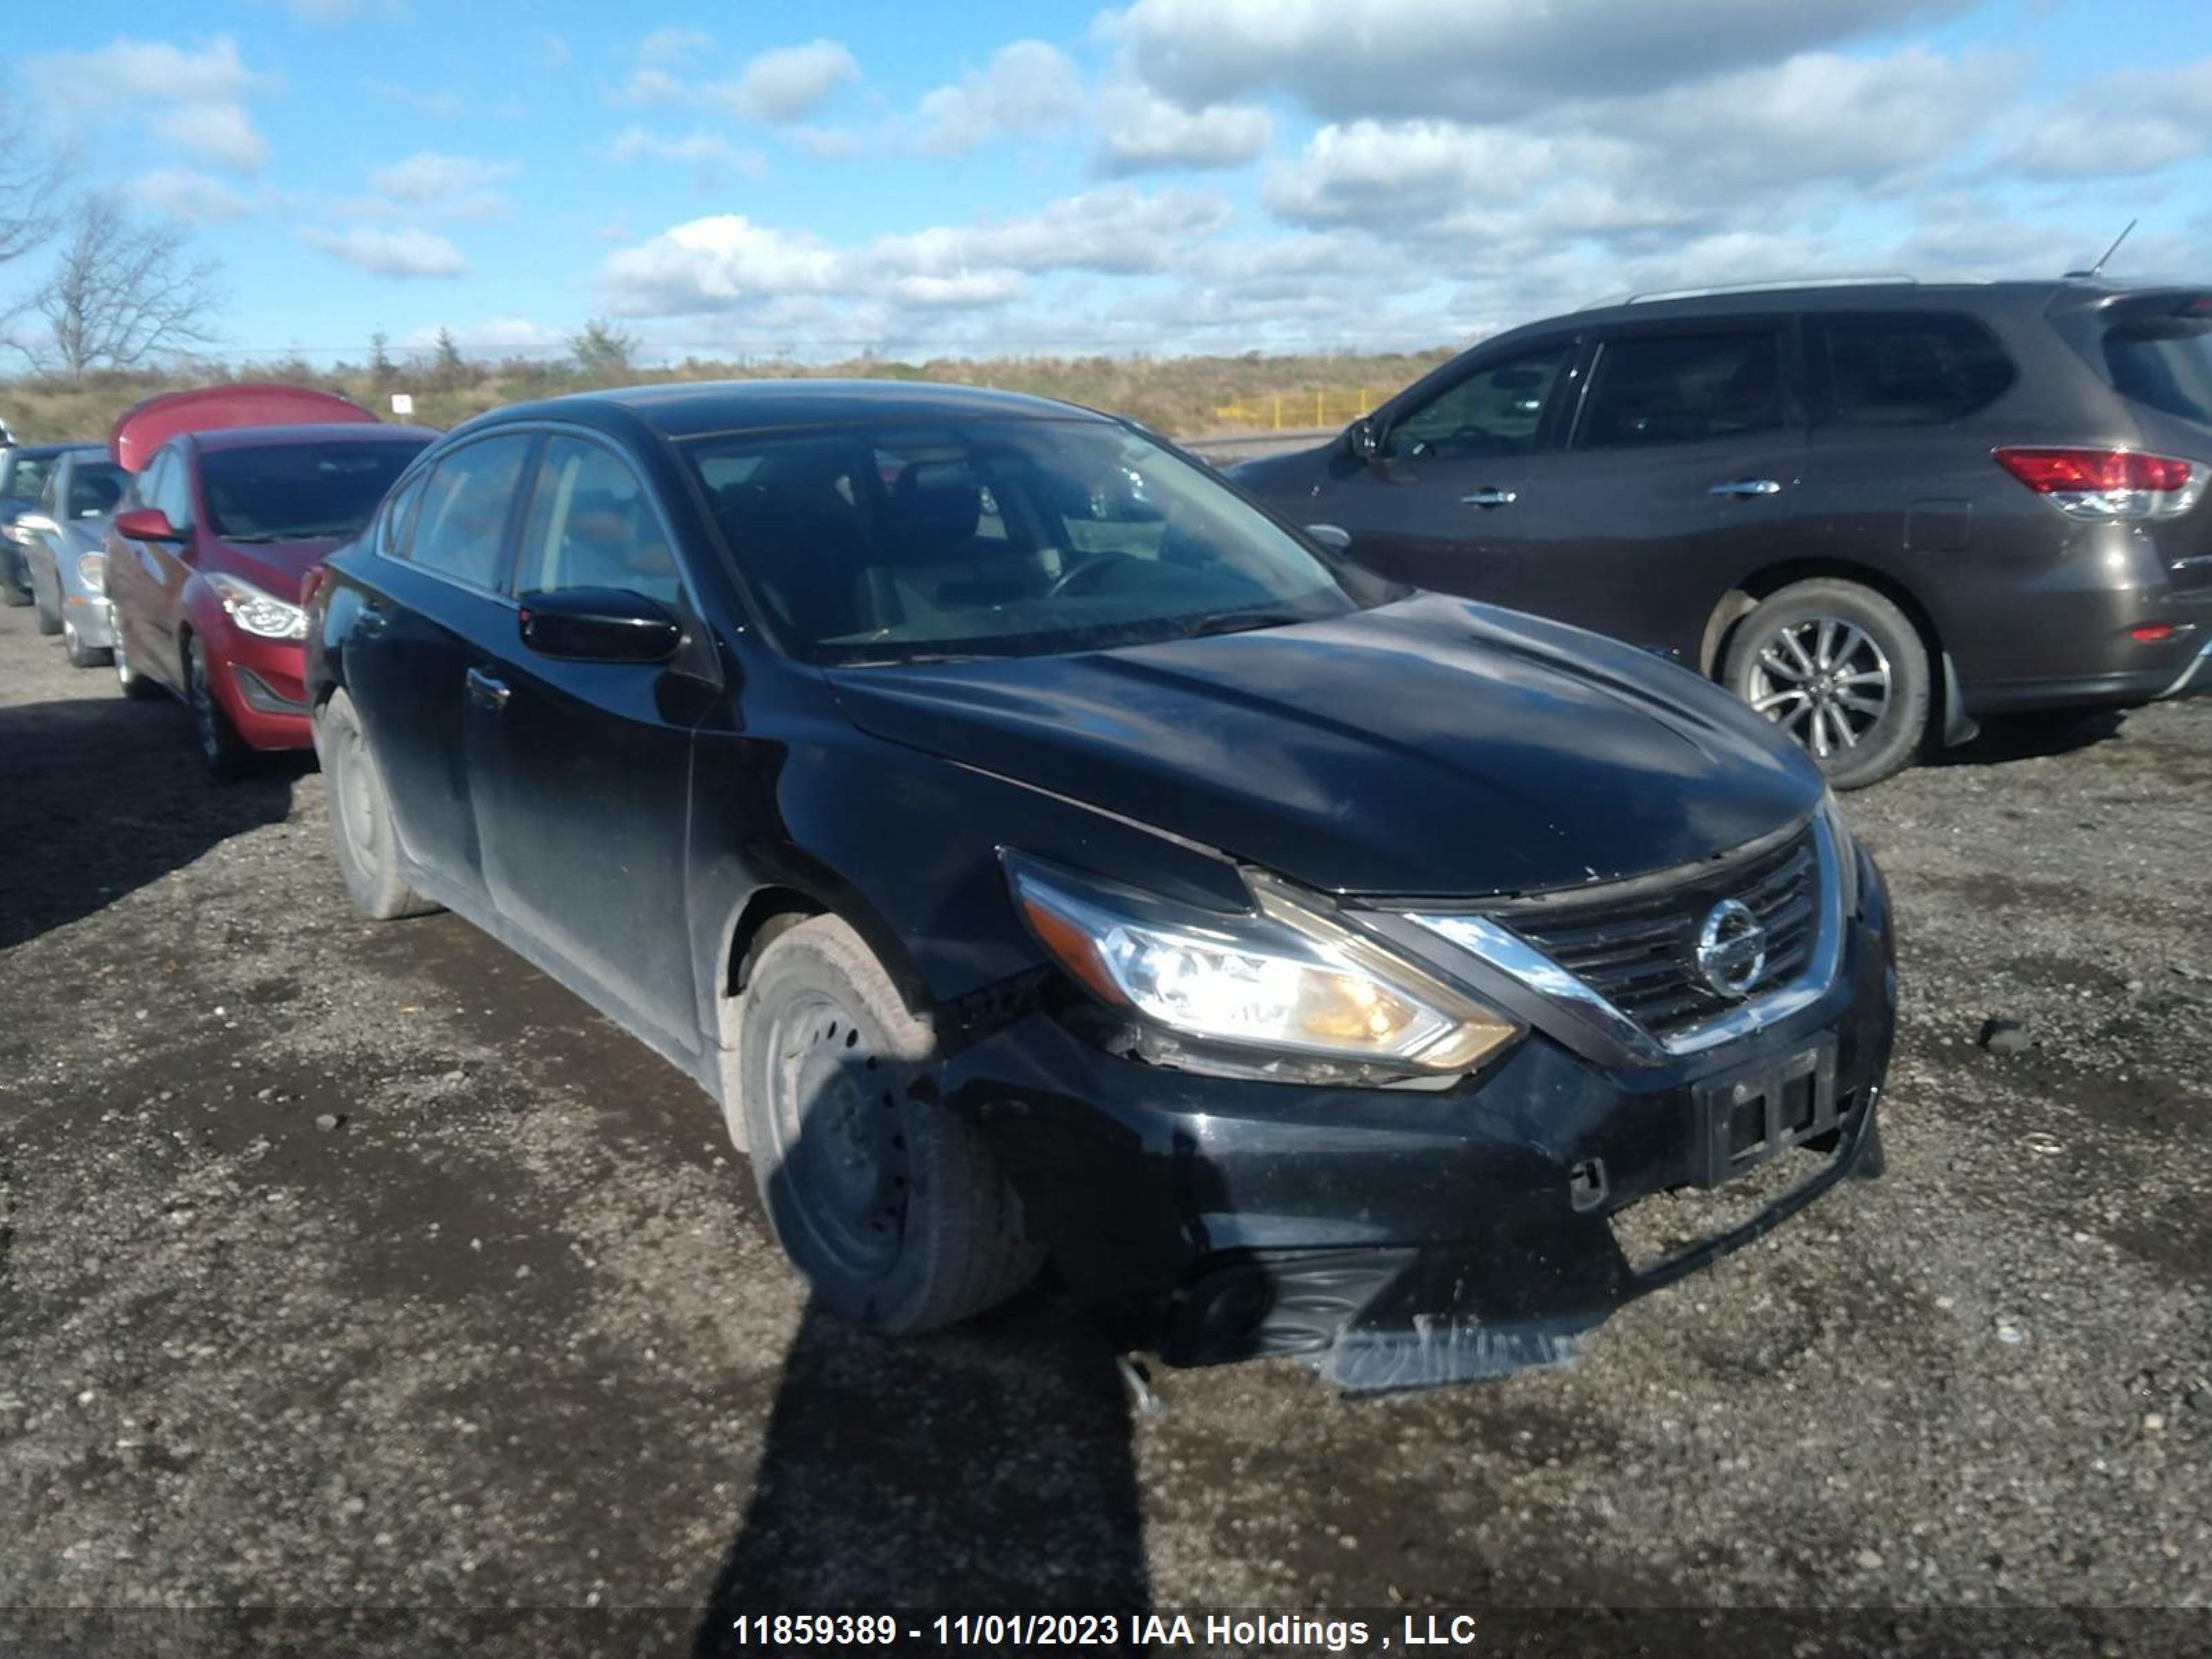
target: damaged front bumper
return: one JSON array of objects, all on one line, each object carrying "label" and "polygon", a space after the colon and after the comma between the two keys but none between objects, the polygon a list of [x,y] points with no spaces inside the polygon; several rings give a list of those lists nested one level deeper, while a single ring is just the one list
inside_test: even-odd
[{"label": "damaged front bumper", "polygon": [[[1109,1054],[1041,1009],[1022,1014],[952,1054],[938,1078],[945,1101],[985,1133],[1023,1200],[1030,1231],[1048,1244],[1073,1288],[1120,1316],[1125,1338],[1183,1366],[1293,1354],[1351,1393],[1383,1392],[1481,1379],[1566,1361],[1614,1310],[1750,1243],[1852,1174],[1880,1173],[1879,1103],[1889,1058],[1896,991],[1885,890],[1869,864],[1835,981],[1820,998],[1757,1034],[1663,1065],[1603,1069],[1538,1032],[1477,1078],[1448,1090],[1309,1087],[1193,1075]],[[1761,1109],[1766,1146],[1814,1167],[1747,1215],[1640,1265],[1624,1249],[1615,1227],[1638,1203],[1688,1188],[1737,1191],[1736,1166],[1760,1164]]]}]

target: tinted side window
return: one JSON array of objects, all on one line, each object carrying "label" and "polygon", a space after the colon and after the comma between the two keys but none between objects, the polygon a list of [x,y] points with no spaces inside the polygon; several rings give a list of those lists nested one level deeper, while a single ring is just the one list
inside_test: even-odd
[{"label": "tinted side window", "polygon": [[509,512],[534,438],[528,433],[488,438],[465,446],[441,459],[429,474],[404,556],[414,562],[474,586],[495,590],[502,586],[502,565]]},{"label": "tinted side window", "polygon": [[2124,397],[2160,410],[2199,422],[2212,422],[2212,323],[2193,317],[2141,319],[2115,325],[2105,334],[2105,353],[2112,385]]},{"label": "tinted side window", "polygon": [[404,485],[386,504],[380,514],[374,549],[382,556],[393,558],[406,558],[411,518],[429,475],[421,472]]},{"label": "tinted side window", "polygon": [[1573,343],[1561,342],[1478,368],[1435,396],[1431,401],[1394,422],[1386,438],[1385,453],[1395,457],[1474,459],[1529,453],[1536,447],[1543,411],[1554,386],[1576,354]]},{"label": "tinted side window", "polygon": [[1784,424],[1778,335],[1769,329],[1729,332],[1660,335],[1609,340],[1600,356],[1577,441],[1582,447],[1640,446],[1715,440],[1759,432]]},{"label": "tinted side window", "polygon": [[623,459],[602,445],[563,436],[548,438],[538,467],[514,585],[521,592],[598,587],[629,590],[672,605],[681,592],[677,565],[645,487]]},{"label": "tinted side window", "polygon": [[1988,404],[2012,384],[2016,371],[1997,340],[1984,325],[1965,315],[1893,313],[1826,316],[1814,319],[1814,360],[1824,375],[1832,418],[1847,425],[1887,427],[1944,424],[1962,418]]}]

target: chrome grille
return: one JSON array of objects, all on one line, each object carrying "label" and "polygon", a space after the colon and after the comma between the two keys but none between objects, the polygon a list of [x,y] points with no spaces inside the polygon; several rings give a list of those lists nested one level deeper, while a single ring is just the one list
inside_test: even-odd
[{"label": "chrome grille", "polygon": [[1698,931],[1715,904],[1732,898],[1749,907],[1767,931],[1767,963],[1743,1000],[1759,997],[1790,982],[1806,970],[1818,933],[1820,901],[1817,854],[1810,828],[1778,845],[1656,888],[1638,882],[1611,893],[1549,895],[1491,908],[1487,913],[1656,1036],[1668,1037],[1737,1005],[1706,985],[1694,963]]}]

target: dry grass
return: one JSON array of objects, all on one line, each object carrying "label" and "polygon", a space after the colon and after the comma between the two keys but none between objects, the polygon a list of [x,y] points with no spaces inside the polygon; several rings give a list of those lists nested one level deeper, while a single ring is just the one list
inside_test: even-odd
[{"label": "dry grass", "polygon": [[1242,423],[1217,416],[1219,407],[1240,401],[1265,403],[1283,393],[1289,406],[1309,407],[1318,392],[1348,392],[1362,388],[1393,391],[1447,357],[1447,348],[1428,352],[1386,356],[1029,358],[942,360],[911,363],[872,359],[824,365],[690,361],[669,368],[636,371],[614,380],[589,379],[571,364],[512,361],[447,368],[403,363],[385,374],[344,364],[324,372],[298,362],[236,372],[210,365],[185,374],[95,375],[81,383],[33,375],[0,383],[0,416],[23,441],[101,436],[131,404],[155,392],[230,379],[309,385],[341,392],[382,411],[393,391],[414,395],[416,421],[441,428],[511,402],[611,385],[728,379],[854,377],[982,385],[1054,398],[1129,416],[1174,435],[1232,429]]}]

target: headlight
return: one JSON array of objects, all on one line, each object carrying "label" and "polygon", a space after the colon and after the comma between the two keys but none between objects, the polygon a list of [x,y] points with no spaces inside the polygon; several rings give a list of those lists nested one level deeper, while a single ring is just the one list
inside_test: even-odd
[{"label": "headlight", "polygon": [[95,551],[82,555],[78,562],[79,579],[85,586],[94,593],[104,593],[105,569],[105,554]]},{"label": "headlight", "polygon": [[215,572],[206,578],[234,621],[249,633],[272,639],[304,639],[306,631],[305,613],[299,606],[279,599],[235,576]]},{"label": "headlight", "polygon": [[[1302,1056],[1337,1062],[1359,1072],[1454,1073],[1465,1072],[1519,1034],[1517,1026],[1339,924],[1278,882],[1248,874],[1257,908],[1242,915],[1206,912],[1108,885],[1010,852],[1005,859],[1018,907],[1041,944],[1076,980],[1102,1001],[1183,1037],[1266,1056]],[[1206,1055],[1177,1048],[1171,1062],[1192,1069],[1253,1070],[1251,1065],[1209,1066]]]}]

